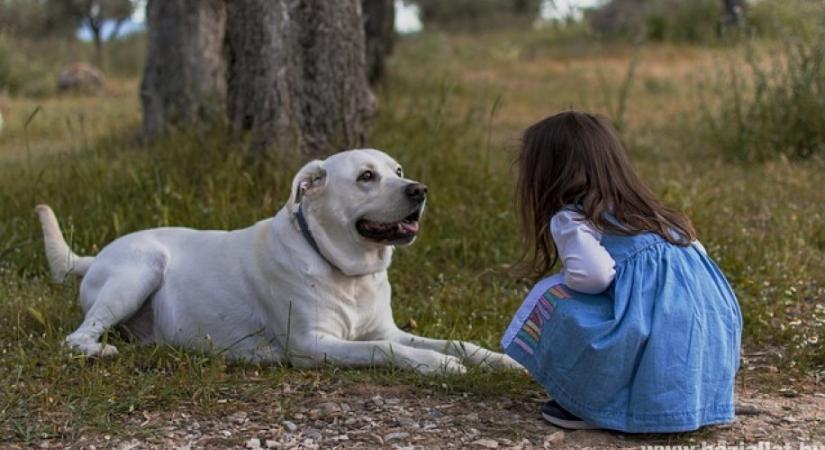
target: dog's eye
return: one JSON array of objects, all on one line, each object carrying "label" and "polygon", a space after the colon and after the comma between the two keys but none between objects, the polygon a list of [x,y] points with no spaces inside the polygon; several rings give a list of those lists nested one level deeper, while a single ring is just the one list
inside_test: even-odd
[{"label": "dog's eye", "polygon": [[401,167],[397,168],[396,173],[398,176],[403,178],[403,171]]},{"label": "dog's eye", "polygon": [[370,170],[366,170],[360,174],[357,179],[357,181],[362,182],[369,182],[374,180],[375,179],[375,175],[373,171]]}]

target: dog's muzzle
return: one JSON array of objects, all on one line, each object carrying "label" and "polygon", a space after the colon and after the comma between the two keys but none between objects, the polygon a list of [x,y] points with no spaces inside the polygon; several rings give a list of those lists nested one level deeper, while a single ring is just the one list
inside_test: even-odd
[{"label": "dog's muzzle", "polygon": [[415,238],[420,228],[420,220],[426,200],[427,192],[427,186],[420,183],[412,183],[405,187],[404,193],[407,198],[412,204],[416,205],[409,215],[399,221],[391,222],[383,222],[375,221],[363,218],[356,222],[356,229],[361,236],[369,240],[390,245],[403,245],[412,242]]}]

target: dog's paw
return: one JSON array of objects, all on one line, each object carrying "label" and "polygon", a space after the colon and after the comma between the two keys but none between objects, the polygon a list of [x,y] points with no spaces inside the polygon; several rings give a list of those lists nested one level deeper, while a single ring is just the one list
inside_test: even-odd
[{"label": "dog's paw", "polygon": [[524,367],[507,355],[488,351],[483,357],[473,361],[478,368],[486,370],[518,370],[526,373],[526,369]]},{"label": "dog's paw", "polygon": [[459,358],[452,356],[439,354],[438,358],[428,364],[421,364],[415,367],[415,370],[420,373],[426,375],[462,374],[466,373],[467,369]]},{"label": "dog's paw", "polygon": [[118,354],[118,350],[114,345],[106,344],[101,346],[96,356],[103,358],[107,358],[116,356]]},{"label": "dog's paw", "polygon": [[451,356],[446,356],[443,361],[442,366],[443,373],[450,374],[463,374],[467,372],[467,369],[459,358]]},{"label": "dog's paw", "polygon": [[66,344],[73,350],[79,351],[81,353],[87,358],[108,358],[116,356],[119,352],[115,346],[94,341],[82,336],[69,335],[66,339]]},{"label": "dog's paw", "polygon": [[494,358],[490,365],[492,368],[499,369],[518,370],[527,373],[527,371],[524,367],[509,356],[507,355],[501,354]]}]

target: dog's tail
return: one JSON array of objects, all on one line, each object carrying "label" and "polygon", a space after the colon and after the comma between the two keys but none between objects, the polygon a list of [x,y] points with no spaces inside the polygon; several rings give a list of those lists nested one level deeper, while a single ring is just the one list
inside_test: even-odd
[{"label": "dog's tail", "polygon": [[39,205],[34,209],[41,223],[44,236],[44,241],[46,254],[52,278],[58,282],[63,282],[69,274],[80,276],[84,276],[95,257],[81,257],[77,255],[70,249],[61,232],[57,218],[50,207],[46,205]]}]

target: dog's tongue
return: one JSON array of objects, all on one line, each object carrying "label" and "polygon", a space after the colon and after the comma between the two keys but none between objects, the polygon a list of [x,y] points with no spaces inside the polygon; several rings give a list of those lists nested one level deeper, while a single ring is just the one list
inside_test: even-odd
[{"label": "dog's tongue", "polygon": [[402,231],[405,231],[409,233],[414,234],[418,232],[419,228],[419,224],[418,220],[413,222],[400,222],[399,225]]}]

